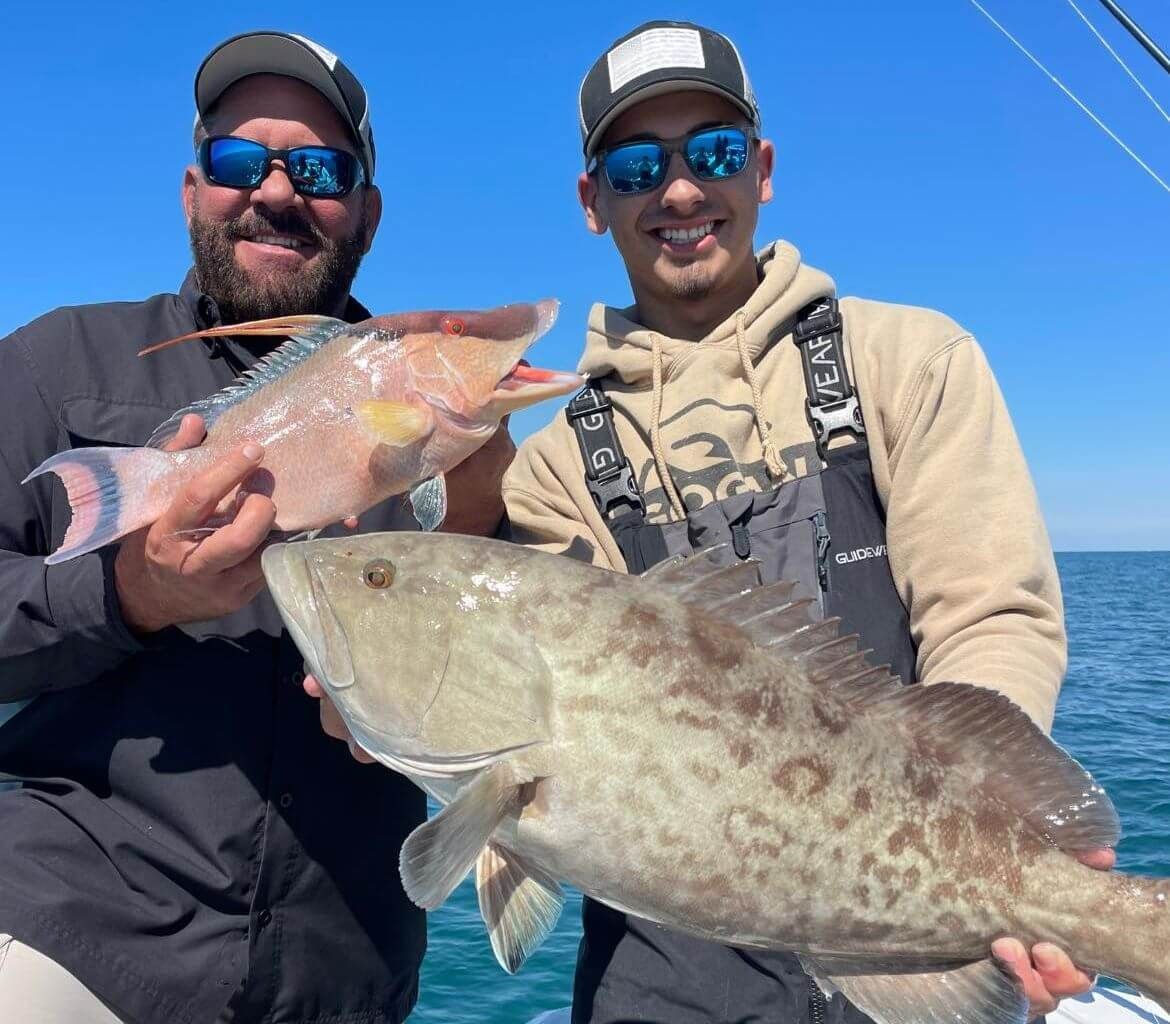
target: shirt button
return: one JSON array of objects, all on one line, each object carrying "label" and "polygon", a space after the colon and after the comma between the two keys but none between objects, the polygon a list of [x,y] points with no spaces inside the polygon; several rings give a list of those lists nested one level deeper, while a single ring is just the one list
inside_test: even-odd
[{"label": "shirt button", "polygon": [[261,911],[257,916],[257,924],[262,928],[266,927],[272,922],[272,915],[270,910],[266,908]]},{"label": "shirt button", "polygon": [[279,796],[279,806],[283,809],[287,809],[293,804],[293,797],[291,793],[285,792]]}]

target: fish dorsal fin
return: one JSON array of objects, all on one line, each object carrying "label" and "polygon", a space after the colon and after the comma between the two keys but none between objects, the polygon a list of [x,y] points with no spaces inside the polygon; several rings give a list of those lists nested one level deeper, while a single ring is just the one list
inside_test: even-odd
[{"label": "fish dorsal fin", "polygon": [[687,604],[710,611],[730,600],[741,596],[761,585],[758,560],[739,560],[729,544],[722,544],[688,556],[676,556],[659,563],[640,575],[644,579]]},{"label": "fish dorsal fin", "polygon": [[141,355],[178,341],[199,337],[238,336],[288,336],[287,340],[244,372],[237,380],[220,391],[180,409],[157,427],[147,442],[148,446],[161,447],[174,437],[184,416],[195,413],[201,416],[207,430],[226,411],[286,374],[295,366],[305,361],[326,343],[351,326],[344,321],[322,316],[305,316],[256,321],[198,332],[143,350]]},{"label": "fish dorsal fin", "polygon": [[1028,1002],[1015,978],[989,958],[962,964],[919,964],[903,961],[869,961],[840,958],[815,958],[800,954],[801,964],[826,994],[837,990],[878,1024],[1025,1024]]},{"label": "fish dorsal fin", "polygon": [[757,575],[753,586],[745,569],[739,575],[729,572],[727,544],[689,557],[670,559],[641,577],[716,618],[742,629],[751,642],[782,658],[798,662],[812,681],[857,714],[882,718],[892,727],[906,729],[936,748],[939,764],[965,764],[965,770],[987,772],[992,791],[1052,844],[1071,852],[1115,845],[1121,833],[1117,814],[1105,793],[1076,761],[1042,732],[1012,700],[994,690],[961,682],[906,686],[884,666],[871,666],[855,635],[839,636],[839,618],[817,619],[814,599],[790,600],[793,583],[759,584],[757,566],[751,562],[738,562]]},{"label": "fish dorsal fin", "polygon": [[1109,798],[1084,768],[1048,736],[1007,696],[987,688],[964,683],[945,682],[907,687],[876,685],[854,688],[851,696],[835,684],[833,688],[853,710],[899,723],[936,749],[939,764],[964,764],[964,772],[983,771],[988,789],[1057,847],[1073,853],[1116,844],[1120,836],[1119,818]]}]

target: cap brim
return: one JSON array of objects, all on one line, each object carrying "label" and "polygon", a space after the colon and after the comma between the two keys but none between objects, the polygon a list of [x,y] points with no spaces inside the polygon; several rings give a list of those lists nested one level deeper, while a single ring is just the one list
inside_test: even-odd
[{"label": "cap brim", "polygon": [[195,100],[198,113],[204,116],[231,85],[250,75],[268,73],[299,79],[321,93],[337,111],[357,142],[361,142],[360,127],[355,123],[340,89],[318,55],[293,37],[276,33],[253,33],[230,40],[209,55],[197,73],[195,81]]},{"label": "cap brim", "polygon": [[671,93],[695,91],[712,93],[725,99],[742,112],[754,126],[758,127],[757,114],[731,91],[701,79],[688,79],[676,74],[669,79],[648,83],[621,99],[599,119],[586,141],[585,154],[587,162],[594,156],[606,131],[619,116],[633,106],[654,97]]}]

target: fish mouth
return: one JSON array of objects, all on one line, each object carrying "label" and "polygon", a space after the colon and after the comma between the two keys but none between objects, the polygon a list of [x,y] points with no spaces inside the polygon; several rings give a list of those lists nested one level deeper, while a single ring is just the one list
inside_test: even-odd
[{"label": "fish mouth", "polygon": [[348,641],[327,597],[322,572],[327,570],[315,563],[312,553],[302,550],[309,545],[280,543],[268,547],[262,554],[261,567],[278,610],[290,634],[318,680],[329,688],[336,690],[348,688],[355,683],[355,673]]},{"label": "fish mouth", "polygon": [[531,366],[520,360],[497,384],[491,396],[493,401],[509,412],[534,404],[541,401],[577,390],[585,384],[585,378],[577,373],[550,370]]},{"label": "fish mouth", "polygon": [[[506,413],[579,389],[586,382],[579,374],[545,369],[529,365],[526,361],[519,359],[497,384],[491,395],[492,401]],[[550,330],[557,320],[560,303],[554,299],[546,299],[535,302],[536,320],[531,332],[524,343],[525,350]]]}]

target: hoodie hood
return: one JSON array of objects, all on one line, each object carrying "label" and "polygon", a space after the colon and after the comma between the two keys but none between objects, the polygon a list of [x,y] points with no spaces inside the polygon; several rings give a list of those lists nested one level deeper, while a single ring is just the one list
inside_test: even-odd
[{"label": "hoodie hood", "polygon": [[777,326],[794,319],[797,313],[814,300],[835,294],[835,284],[827,274],[802,263],[799,251],[787,241],[775,241],[756,254],[761,282],[747,303],[698,342],[671,338],[649,330],[635,320],[637,307],[617,309],[598,303],[591,308],[584,351],[577,370],[594,380],[611,375],[630,388],[651,386],[655,340],[661,351],[663,376],[667,382],[694,354],[697,346],[736,346],[738,314],[743,313],[744,347],[753,362],[758,360]]}]

